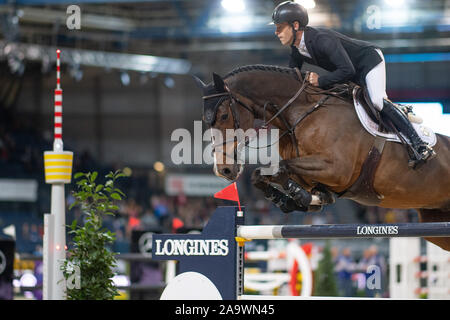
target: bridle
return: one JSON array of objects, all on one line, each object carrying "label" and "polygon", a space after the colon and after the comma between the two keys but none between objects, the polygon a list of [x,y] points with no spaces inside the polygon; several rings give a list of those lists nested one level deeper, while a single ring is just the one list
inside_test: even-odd
[{"label": "bridle", "polygon": [[[268,101],[264,104],[263,111],[264,122],[261,128],[267,128],[269,124],[277,118],[281,120],[287,129],[278,137],[277,141],[268,146],[258,147],[255,149],[266,148],[279,142],[285,135],[289,135],[292,143],[296,148],[297,157],[300,157],[300,154],[296,137],[294,132],[297,125],[325,102],[331,95],[326,95],[311,107],[303,113],[297,119],[291,127],[283,114],[283,113],[300,95],[308,85],[307,79],[310,72],[306,72],[305,76],[300,87],[294,95],[280,108]],[[236,109],[236,105],[240,105],[249,111],[256,119],[256,114],[254,110],[239,99],[225,86],[225,92],[203,96],[203,100],[220,97],[219,101],[216,103],[215,108],[218,108],[223,101],[227,99],[230,100],[229,105],[232,113],[234,129],[236,130],[240,127],[240,123],[238,113]],[[214,154],[217,147],[222,147],[228,143],[231,142],[235,143],[234,150],[234,160],[237,160],[237,147],[236,142],[237,138],[236,136],[231,140],[226,140],[220,143],[215,143],[213,140],[212,149]],[[268,106],[270,106],[277,112],[266,122],[266,111]],[[323,90],[313,94],[332,93],[328,90]],[[299,69],[295,68],[297,74],[299,79],[302,79]],[[248,146],[250,140],[246,140],[244,145]],[[225,156],[229,156],[226,151],[222,151]]]},{"label": "bridle", "polygon": [[205,96],[201,97],[205,100],[213,98],[221,97],[222,98],[216,103],[215,108],[216,108],[227,98],[229,98],[230,102],[230,107],[232,111],[234,122],[234,129],[238,129],[240,126],[239,118],[238,118],[235,106],[236,104],[237,103],[246,109],[255,116],[254,110],[248,106],[243,102],[236,97],[231,93],[228,88],[226,88],[227,92],[219,93]]},{"label": "bridle", "polygon": [[[218,108],[224,100],[229,100],[229,106],[231,110],[233,118],[233,126],[236,131],[240,126],[239,114],[236,109],[236,104],[240,105],[249,111],[255,118],[256,116],[254,110],[239,99],[231,93],[229,89],[225,87],[226,92],[203,96],[203,100],[220,97],[214,108]],[[215,143],[213,140],[212,146],[212,150],[214,154],[217,147],[222,147],[230,142],[236,143],[237,138],[235,135],[232,140],[226,140],[220,143]],[[234,160],[237,161],[237,147],[235,144],[234,149]],[[228,156],[225,150],[223,150],[223,155]]]}]

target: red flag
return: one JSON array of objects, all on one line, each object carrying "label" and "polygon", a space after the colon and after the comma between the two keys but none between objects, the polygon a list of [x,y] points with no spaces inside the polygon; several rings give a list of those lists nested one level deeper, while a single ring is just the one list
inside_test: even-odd
[{"label": "red flag", "polygon": [[175,233],[176,233],[176,230],[184,226],[184,225],[183,221],[178,218],[175,217],[172,221],[172,232]]},{"label": "red flag", "polygon": [[238,192],[236,182],[234,182],[234,183],[230,185],[218,192],[214,194],[214,198],[229,200],[238,202],[239,210],[241,210],[241,209]]}]

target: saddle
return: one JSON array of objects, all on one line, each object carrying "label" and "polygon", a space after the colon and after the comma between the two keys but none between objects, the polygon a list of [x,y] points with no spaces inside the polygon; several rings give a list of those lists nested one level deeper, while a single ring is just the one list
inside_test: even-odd
[{"label": "saddle", "polygon": [[359,103],[363,108],[372,121],[378,125],[378,131],[385,133],[395,133],[395,131],[389,126],[384,123],[381,116],[379,111],[374,107],[366,89],[352,82],[341,84],[337,84],[327,91],[327,93],[334,96],[345,100],[353,104],[354,99],[357,99]]},{"label": "saddle", "polygon": [[[341,98],[349,102],[353,103],[354,99],[362,106],[371,120],[378,125],[378,131],[382,133],[391,133],[397,135],[397,131],[389,125],[384,122],[378,110],[374,107],[366,89],[352,82],[349,82],[344,84],[338,84],[332,87],[328,93],[336,97]],[[385,97],[385,100],[388,100],[401,111],[402,111],[409,120],[413,123],[421,124],[423,121],[421,118],[414,114],[411,106],[395,103]]]}]

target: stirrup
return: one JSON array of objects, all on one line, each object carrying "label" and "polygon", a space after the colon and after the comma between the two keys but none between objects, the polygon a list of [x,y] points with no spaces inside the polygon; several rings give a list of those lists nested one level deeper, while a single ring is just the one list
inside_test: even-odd
[{"label": "stirrup", "polygon": [[430,160],[436,156],[436,152],[428,145],[426,144],[419,147],[419,149],[423,149],[420,153],[422,159],[426,160],[424,161]]},{"label": "stirrup", "polygon": [[414,153],[414,159],[410,159],[408,162],[408,166],[414,169],[418,168],[426,162],[436,157],[436,152],[429,145],[426,144],[419,146],[418,150],[422,149],[421,151],[417,151],[417,150],[413,149]]}]

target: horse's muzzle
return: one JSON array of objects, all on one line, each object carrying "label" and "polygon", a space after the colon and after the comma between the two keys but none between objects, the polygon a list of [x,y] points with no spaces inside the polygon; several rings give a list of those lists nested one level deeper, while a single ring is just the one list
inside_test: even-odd
[{"label": "horse's muzzle", "polygon": [[214,171],[216,175],[217,176],[222,177],[232,182],[233,182],[238,179],[242,172],[244,166],[241,164],[232,164],[230,165],[218,165],[214,167]]}]

